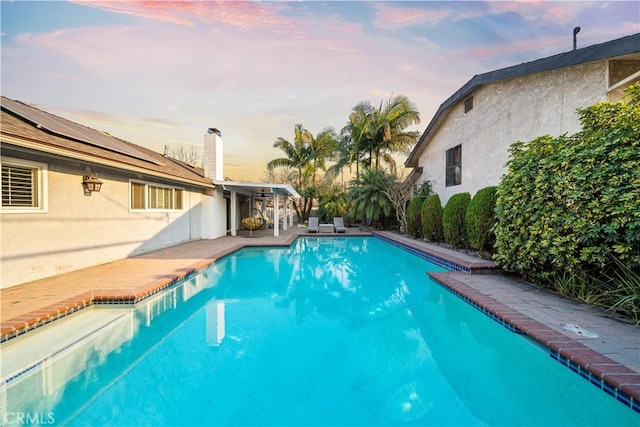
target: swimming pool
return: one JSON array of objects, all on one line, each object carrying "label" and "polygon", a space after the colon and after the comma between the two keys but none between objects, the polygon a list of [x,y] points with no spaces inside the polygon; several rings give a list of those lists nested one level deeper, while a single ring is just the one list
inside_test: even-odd
[{"label": "swimming pool", "polygon": [[533,343],[501,326],[429,279],[425,272],[443,269],[376,238],[318,238],[300,238],[289,248],[257,248],[238,251],[178,285],[138,305],[125,308],[92,308],[3,344],[3,379],[3,414],[12,414],[11,423],[18,414],[28,414],[42,424],[99,425],[638,425],[638,415],[552,359]]}]

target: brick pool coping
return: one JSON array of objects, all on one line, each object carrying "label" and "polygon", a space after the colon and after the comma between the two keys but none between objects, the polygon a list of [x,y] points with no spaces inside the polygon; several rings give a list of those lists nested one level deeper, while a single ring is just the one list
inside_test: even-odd
[{"label": "brick pool coping", "polygon": [[[455,273],[429,273],[430,277],[506,327],[516,332],[525,334],[548,348],[550,356],[631,408],[640,414],[640,374],[561,333],[513,309],[491,297],[455,279]],[[0,343],[4,342],[39,327],[95,304],[135,304],[192,275],[214,263],[218,260],[240,249],[248,247],[290,246],[299,235],[291,235],[285,240],[277,242],[270,241],[262,242],[257,241],[250,244],[238,244],[217,252],[175,272],[132,289],[95,289],[24,314],[4,322],[0,326]],[[491,261],[479,260],[471,260],[467,257],[457,257],[450,252],[427,246],[411,239],[390,232],[373,232],[374,236],[420,253],[443,260],[445,265],[453,264],[462,267],[456,270],[469,273],[490,272],[496,267]]]}]

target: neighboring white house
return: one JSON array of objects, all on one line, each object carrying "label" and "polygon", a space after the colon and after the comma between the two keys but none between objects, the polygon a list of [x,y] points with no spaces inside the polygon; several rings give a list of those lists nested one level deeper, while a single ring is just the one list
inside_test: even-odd
[{"label": "neighboring white house", "polygon": [[565,133],[572,134],[581,130],[577,110],[605,100],[617,102],[622,98],[624,89],[640,80],[640,33],[627,37],[475,76],[441,105],[405,162],[405,166],[414,168],[408,179],[416,184],[429,180],[444,205],[453,194],[468,192],[473,196],[477,190],[497,184],[506,171],[505,165],[508,160],[508,147],[518,141],[528,141],[543,135],[558,136]]},{"label": "neighboring white house", "polygon": [[[173,159],[139,146],[1,96],[0,132],[2,175],[1,242],[1,288],[8,287],[194,240],[218,238],[227,234],[236,235],[243,205],[251,204],[255,193],[282,201],[285,219],[290,198],[299,196],[290,185],[235,183],[224,181],[222,171],[222,140],[218,130],[210,128],[204,138],[204,169]],[[91,186],[98,181],[102,183],[98,191],[91,191]],[[291,214],[282,224],[285,229],[294,218]],[[280,223],[275,223],[274,234],[278,235]]]}]

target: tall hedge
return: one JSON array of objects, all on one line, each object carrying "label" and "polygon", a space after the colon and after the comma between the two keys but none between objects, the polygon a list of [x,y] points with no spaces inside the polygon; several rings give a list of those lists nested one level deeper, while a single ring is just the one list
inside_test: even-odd
[{"label": "tall hedge", "polygon": [[492,229],[496,222],[495,208],[497,187],[491,186],[479,190],[472,198],[467,209],[465,220],[466,231],[468,242],[470,247],[477,250],[487,252],[493,252],[493,246],[495,242],[495,236]]},{"label": "tall hedge", "polygon": [[449,199],[443,210],[442,223],[443,221],[443,231],[445,242],[450,244],[458,248],[462,248],[467,246],[465,219],[467,209],[471,199],[470,194],[466,192],[456,194]]},{"label": "tall hedge", "polygon": [[632,267],[640,267],[640,83],[627,90],[629,101],[618,103],[602,102],[584,109],[578,109],[582,130],[573,136],[543,136],[528,142],[518,142],[511,146],[507,173],[498,186],[496,208],[498,223],[495,228],[496,240],[495,260],[503,268],[543,282],[552,278],[554,271],[596,273],[611,266],[611,254],[626,265]]},{"label": "tall hedge", "polygon": [[422,204],[421,217],[423,237],[427,240],[434,242],[440,242],[443,240],[442,219],[442,207],[439,195],[435,194],[426,198]]},{"label": "tall hedge", "polygon": [[407,210],[407,231],[410,236],[417,238],[423,237],[422,231],[421,218],[421,210],[424,198],[420,197],[413,197],[410,201]]}]

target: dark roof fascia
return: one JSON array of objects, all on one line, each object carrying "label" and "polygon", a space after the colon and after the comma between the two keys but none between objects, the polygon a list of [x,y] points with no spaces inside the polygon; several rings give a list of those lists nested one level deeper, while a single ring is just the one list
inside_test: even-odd
[{"label": "dark roof fascia", "polygon": [[500,81],[528,75],[616,57],[628,54],[640,52],[640,32],[626,37],[595,45],[520,64],[513,66],[476,75],[445,101],[442,103],[405,162],[406,167],[418,166],[415,158],[427,136],[436,126],[439,122],[440,116],[448,109],[466,97],[478,87]]}]

